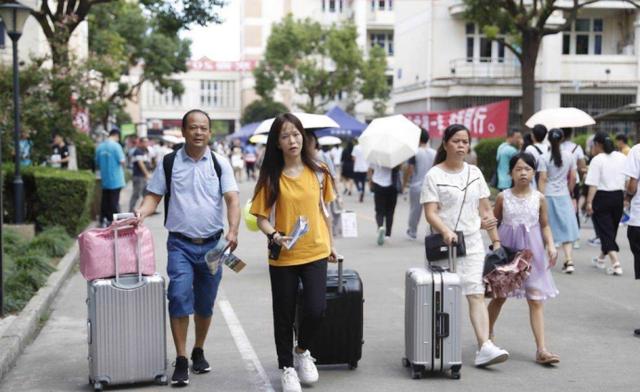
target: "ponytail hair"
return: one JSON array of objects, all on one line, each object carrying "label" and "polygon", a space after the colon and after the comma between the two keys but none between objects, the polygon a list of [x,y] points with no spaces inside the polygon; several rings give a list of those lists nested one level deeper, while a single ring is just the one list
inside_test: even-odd
[{"label": "ponytail hair", "polygon": [[452,124],[446,128],[444,132],[443,137],[441,144],[438,148],[434,162],[434,165],[444,162],[446,160],[447,156],[446,150],[444,146],[455,134],[461,131],[467,132],[470,140],[471,138],[470,132],[463,124]]},{"label": "ponytail hair", "polygon": [[597,131],[592,142],[602,145],[603,151],[607,154],[609,154],[615,150],[615,147],[613,141],[610,136],[606,133],[601,131]]},{"label": "ponytail hair", "polygon": [[551,147],[551,161],[553,161],[556,167],[561,167],[563,163],[560,145],[564,137],[563,133],[560,129],[554,128],[549,131],[548,137]]}]

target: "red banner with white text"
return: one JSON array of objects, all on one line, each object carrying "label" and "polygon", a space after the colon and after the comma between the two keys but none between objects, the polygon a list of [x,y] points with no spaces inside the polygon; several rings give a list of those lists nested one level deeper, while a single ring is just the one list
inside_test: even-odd
[{"label": "red banner with white text", "polygon": [[482,138],[501,137],[506,136],[508,127],[509,111],[509,100],[504,100],[494,103],[451,111],[433,112],[403,113],[404,115],[416,124],[428,130],[430,137],[435,138],[441,138],[445,129],[452,124],[463,124],[470,130],[472,138]]}]

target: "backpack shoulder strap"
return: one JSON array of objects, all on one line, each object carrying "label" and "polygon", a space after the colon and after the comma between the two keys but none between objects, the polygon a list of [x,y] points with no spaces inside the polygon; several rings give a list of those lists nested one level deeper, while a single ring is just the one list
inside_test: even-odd
[{"label": "backpack shoulder strap", "polygon": [[574,153],[575,153],[575,152],[579,146],[577,143],[576,143],[574,147],[571,152]]},{"label": "backpack shoulder strap", "polygon": [[213,151],[211,151],[212,162],[213,162],[215,172],[218,178],[220,195],[222,196],[223,195],[222,188],[222,170],[220,165]]},{"label": "backpack shoulder strap", "polygon": [[171,194],[171,186],[172,172],[176,156],[177,151],[175,151],[164,156],[162,163],[165,177],[166,191],[164,198],[164,211],[165,209],[164,223],[166,224],[168,214],[168,210],[169,202]]},{"label": "backpack shoulder strap", "polygon": [[544,154],[543,153],[542,151],[538,146],[534,145],[533,146],[540,155]]}]

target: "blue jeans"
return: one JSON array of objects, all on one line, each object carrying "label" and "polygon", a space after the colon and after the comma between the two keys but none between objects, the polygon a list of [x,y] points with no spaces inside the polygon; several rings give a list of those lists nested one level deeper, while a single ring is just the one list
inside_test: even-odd
[{"label": "blue jeans", "polygon": [[204,259],[206,252],[215,247],[218,241],[213,241],[203,244],[195,244],[169,233],[167,244],[168,258],[167,272],[170,280],[167,294],[169,305],[169,314],[171,318],[185,317],[194,313],[202,317],[210,317],[213,312],[213,308],[222,276],[222,266],[215,275],[211,273]]}]

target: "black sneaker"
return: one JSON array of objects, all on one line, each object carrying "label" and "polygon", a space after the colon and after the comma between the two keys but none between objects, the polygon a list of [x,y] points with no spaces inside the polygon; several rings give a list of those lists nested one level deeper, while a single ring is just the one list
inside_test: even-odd
[{"label": "black sneaker", "polygon": [[634,331],[634,336],[639,337],[640,337],[640,328],[636,329]]},{"label": "black sneaker", "polygon": [[201,348],[194,347],[191,355],[192,363],[192,369],[194,373],[200,374],[210,372],[211,368],[204,356],[203,349]]},{"label": "black sneaker", "polygon": [[175,365],[175,369],[172,377],[171,384],[175,386],[185,386],[189,384],[189,375],[188,362],[187,358],[183,356],[176,357]]}]

